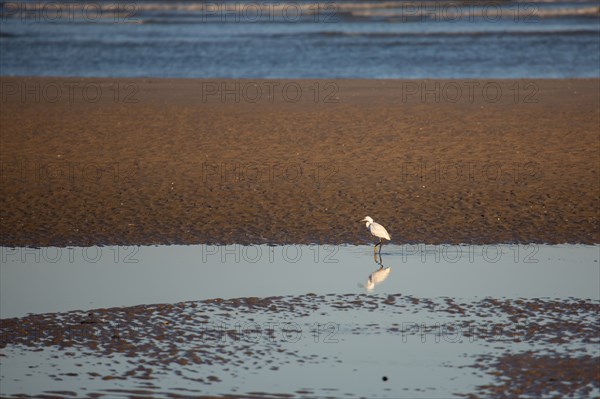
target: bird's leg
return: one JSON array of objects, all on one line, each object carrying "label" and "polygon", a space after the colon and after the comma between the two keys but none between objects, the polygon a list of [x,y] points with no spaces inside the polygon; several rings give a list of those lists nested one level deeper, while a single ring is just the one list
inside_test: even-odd
[{"label": "bird's leg", "polygon": [[380,270],[383,268],[382,257],[381,259],[381,254],[379,254],[379,260],[377,260],[377,256],[378,255],[374,254],[374,258],[376,263],[380,266],[378,270]]},{"label": "bird's leg", "polygon": [[379,244],[379,255],[381,256],[382,240],[380,237],[379,241],[378,246]]}]

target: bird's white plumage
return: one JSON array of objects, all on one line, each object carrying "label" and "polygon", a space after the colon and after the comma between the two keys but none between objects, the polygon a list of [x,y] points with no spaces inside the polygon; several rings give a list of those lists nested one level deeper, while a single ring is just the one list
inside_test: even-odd
[{"label": "bird's white plumage", "polygon": [[371,217],[367,216],[361,221],[366,221],[366,226],[367,228],[373,236],[380,238],[384,238],[387,240],[391,240],[391,238],[389,234],[385,228],[381,225],[378,223],[374,222],[374,221]]}]

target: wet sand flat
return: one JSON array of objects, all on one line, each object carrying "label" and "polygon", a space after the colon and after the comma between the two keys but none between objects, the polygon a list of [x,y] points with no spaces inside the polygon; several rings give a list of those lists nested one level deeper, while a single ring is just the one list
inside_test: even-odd
[{"label": "wet sand flat", "polygon": [[219,243],[368,243],[363,225],[354,221],[367,215],[384,222],[395,242],[444,243],[495,243],[502,242],[599,243],[598,218],[599,80],[463,80],[442,81],[360,80],[284,80],[262,81],[236,80],[1,78],[0,153],[2,164],[0,244],[6,246],[129,245]]},{"label": "wet sand flat", "polygon": [[436,299],[398,294],[388,295],[347,294],[309,295],[259,298],[251,297],[188,302],[46,314],[0,320],[0,346],[3,358],[3,389],[7,395],[18,393],[40,395],[102,397],[160,396],[165,397],[201,397],[205,395],[229,397],[342,397],[346,396],[426,398],[439,397],[594,397],[599,393],[597,315],[599,305],[597,300],[509,299],[487,298],[476,300],[443,297]]}]

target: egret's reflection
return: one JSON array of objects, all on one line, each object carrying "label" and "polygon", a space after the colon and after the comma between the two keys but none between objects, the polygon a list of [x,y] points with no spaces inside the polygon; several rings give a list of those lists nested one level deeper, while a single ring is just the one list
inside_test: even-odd
[{"label": "egret's reflection", "polygon": [[372,291],[375,287],[377,285],[381,283],[387,279],[391,271],[391,267],[384,267],[380,253],[379,257],[374,253],[374,261],[379,267],[374,272],[370,274],[365,285],[364,286],[368,291]]}]

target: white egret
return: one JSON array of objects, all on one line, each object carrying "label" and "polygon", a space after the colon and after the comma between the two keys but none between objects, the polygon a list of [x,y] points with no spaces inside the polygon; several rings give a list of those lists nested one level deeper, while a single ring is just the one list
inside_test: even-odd
[{"label": "white egret", "polygon": [[376,223],[371,217],[367,216],[359,222],[366,222],[366,227],[370,232],[375,237],[379,238],[379,242],[375,244],[374,250],[375,250],[379,244],[381,252],[382,239],[391,240],[390,236],[386,229],[378,223]]}]

